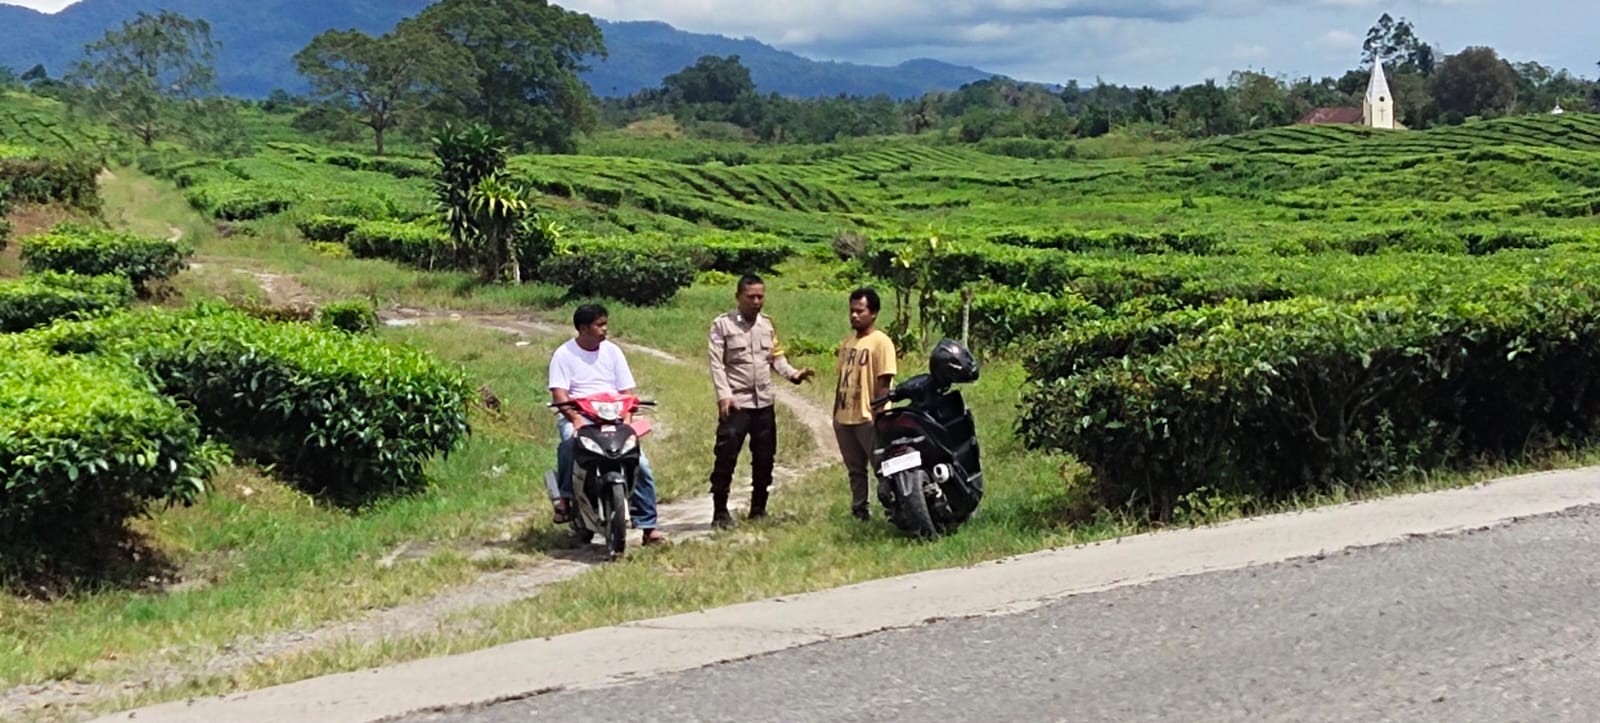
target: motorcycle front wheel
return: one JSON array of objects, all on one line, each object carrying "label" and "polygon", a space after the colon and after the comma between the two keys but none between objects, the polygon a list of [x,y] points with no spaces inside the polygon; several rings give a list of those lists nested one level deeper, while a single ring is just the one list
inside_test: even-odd
[{"label": "motorcycle front wheel", "polygon": [[607,539],[609,549],[612,559],[620,558],[624,553],[626,545],[628,507],[626,486],[620,484],[608,484],[610,498],[609,521]]}]

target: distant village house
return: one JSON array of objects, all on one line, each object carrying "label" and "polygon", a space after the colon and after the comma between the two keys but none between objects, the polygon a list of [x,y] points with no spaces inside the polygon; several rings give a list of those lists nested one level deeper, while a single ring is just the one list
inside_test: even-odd
[{"label": "distant village house", "polygon": [[1404,130],[1405,126],[1397,120],[1394,108],[1395,104],[1381,62],[1375,61],[1366,92],[1360,107],[1328,107],[1315,109],[1299,120],[1300,125],[1318,125],[1335,124],[1356,125],[1389,130]]}]

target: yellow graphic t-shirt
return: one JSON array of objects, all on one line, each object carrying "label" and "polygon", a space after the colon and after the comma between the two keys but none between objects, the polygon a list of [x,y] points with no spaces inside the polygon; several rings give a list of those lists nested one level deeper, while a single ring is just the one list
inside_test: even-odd
[{"label": "yellow graphic t-shirt", "polygon": [[834,408],[834,420],[843,425],[861,424],[872,420],[871,405],[876,378],[886,375],[894,376],[897,372],[896,357],[893,341],[878,329],[863,337],[859,337],[853,332],[844,338],[838,353],[838,378]]}]

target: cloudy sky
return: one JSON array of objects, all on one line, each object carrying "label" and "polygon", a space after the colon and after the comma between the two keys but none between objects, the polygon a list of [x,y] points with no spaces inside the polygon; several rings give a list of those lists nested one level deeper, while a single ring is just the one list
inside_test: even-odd
[{"label": "cloudy sky", "polygon": [[[1097,76],[1114,83],[1161,86],[1192,83],[1208,77],[1224,79],[1231,69],[1251,68],[1277,75],[1337,75],[1357,62],[1365,32],[1383,12],[1412,20],[1420,36],[1449,54],[1469,45],[1491,45],[1513,60],[1534,60],[1590,78],[1599,74],[1600,48],[1589,41],[1600,24],[1600,0],[761,0],[555,0],[561,6],[611,20],[662,20],[682,29],[758,39],[809,57],[886,64],[921,56],[965,64],[1027,80],[1092,83]],[[49,11],[70,4],[70,0],[3,0]]]}]

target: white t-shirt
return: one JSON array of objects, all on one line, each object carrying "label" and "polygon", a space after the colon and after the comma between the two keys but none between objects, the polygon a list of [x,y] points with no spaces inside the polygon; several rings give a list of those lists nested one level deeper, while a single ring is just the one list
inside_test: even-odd
[{"label": "white t-shirt", "polygon": [[584,350],[573,338],[556,349],[552,356],[549,368],[549,389],[566,389],[571,399],[602,393],[616,393],[636,386],[628,364],[619,346],[609,341],[603,341],[596,351]]}]

